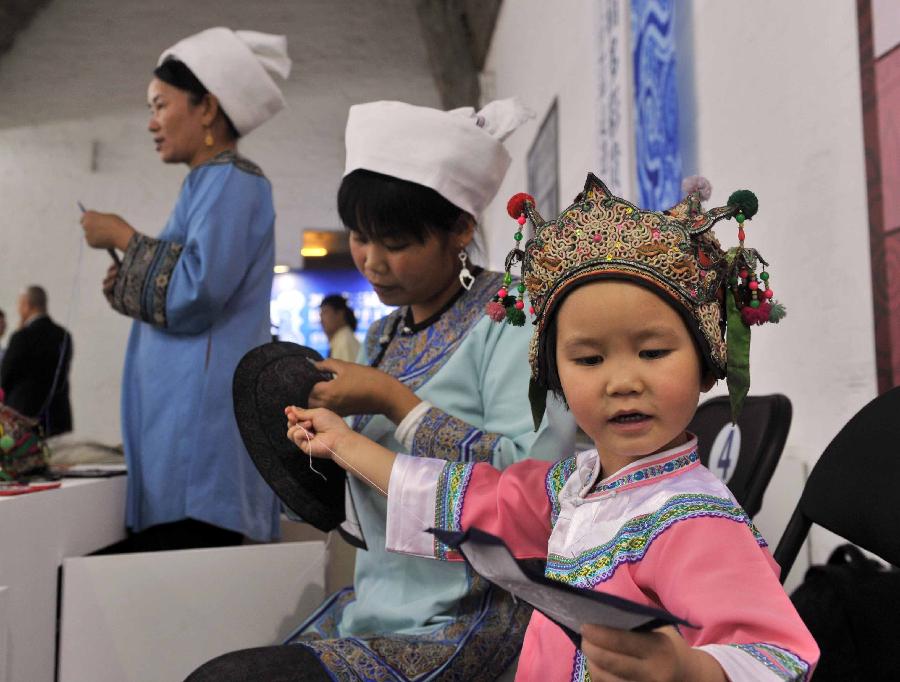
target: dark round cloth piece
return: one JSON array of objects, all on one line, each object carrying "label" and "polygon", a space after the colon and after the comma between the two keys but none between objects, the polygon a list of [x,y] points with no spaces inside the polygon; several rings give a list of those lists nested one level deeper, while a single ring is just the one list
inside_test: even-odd
[{"label": "dark round cloth piece", "polygon": [[332,678],[315,655],[303,645],[283,645],[254,648],[236,651],[218,657],[206,663],[189,675],[184,682],[288,682],[331,682]]},{"label": "dark round cloth piece", "polygon": [[338,465],[329,460],[315,459],[313,466],[324,475],[326,480],[310,468],[309,458],[287,439],[287,420],[283,409],[290,405],[306,408],[313,384],[331,379],[332,375],[319,371],[312,363],[323,359],[315,350],[289,342],[273,342],[253,349],[244,356],[236,368],[233,381],[233,395],[235,415],[242,439],[251,458],[263,478],[279,497],[286,507],[320,530],[329,531],[337,527],[345,518],[344,497],[346,474]]}]

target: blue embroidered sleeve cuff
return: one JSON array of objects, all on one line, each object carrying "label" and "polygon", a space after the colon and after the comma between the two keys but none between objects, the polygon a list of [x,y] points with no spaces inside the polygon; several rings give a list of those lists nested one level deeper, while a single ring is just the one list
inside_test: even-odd
[{"label": "blue embroidered sleeve cuff", "polygon": [[737,682],[756,682],[760,681],[783,682],[805,682],[810,679],[811,667],[809,663],[792,651],[769,643],[756,642],[744,644],[711,644],[697,647],[716,658],[730,680]]},{"label": "blue embroidered sleeve cuff", "polygon": [[433,458],[457,462],[491,462],[501,439],[501,434],[484,432],[459,419],[435,407],[431,407],[422,417],[414,436],[410,454],[420,457]]},{"label": "blue embroidered sleeve cuff", "polygon": [[141,234],[135,234],[130,241],[126,250],[113,288],[108,297],[111,306],[120,313],[161,328],[167,327],[166,308],[166,297],[172,273],[183,248],[181,244],[151,238]]},{"label": "blue embroidered sleeve cuff", "polygon": [[[454,463],[448,462],[443,468],[436,487],[435,506],[435,527],[444,530],[459,532],[463,530],[461,521],[464,498],[472,472],[474,464]],[[434,557],[441,559],[447,559],[450,551],[448,547],[434,537]]]}]

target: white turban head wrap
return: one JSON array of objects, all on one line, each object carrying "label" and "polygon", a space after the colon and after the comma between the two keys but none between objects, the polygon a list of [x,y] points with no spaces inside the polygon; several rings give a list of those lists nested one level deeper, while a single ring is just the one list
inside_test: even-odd
[{"label": "white turban head wrap", "polygon": [[359,169],[369,170],[419,184],[431,188],[456,206],[477,217],[494,197],[511,163],[511,158],[502,141],[533,115],[514,98],[493,101],[477,112],[471,107],[445,111],[393,101],[381,101],[355,105],[350,108],[345,136],[346,150],[345,175]]},{"label": "white turban head wrap", "polygon": [[274,73],[285,79],[290,75],[291,61],[287,54],[287,44],[285,36],[242,30],[234,31],[220,26],[202,31],[180,41],[160,54],[158,65],[169,59],[177,59],[185,64],[210,93],[216,96],[223,110],[241,135],[245,135],[280,111],[286,105],[281,91],[268,72]]}]

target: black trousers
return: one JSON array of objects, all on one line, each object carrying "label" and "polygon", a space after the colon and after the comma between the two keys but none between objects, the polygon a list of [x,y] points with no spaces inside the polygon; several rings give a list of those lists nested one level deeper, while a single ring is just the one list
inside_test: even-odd
[{"label": "black trousers", "polygon": [[96,552],[97,555],[161,551],[232,546],[243,543],[243,535],[238,532],[225,529],[193,519],[185,519],[180,521],[153,526],[136,533],[130,533],[126,539]]},{"label": "black trousers", "polygon": [[305,645],[288,645],[261,647],[231,652],[218,657],[206,663],[189,675],[184,682],[330,682],[332,678],[315,655]]}]

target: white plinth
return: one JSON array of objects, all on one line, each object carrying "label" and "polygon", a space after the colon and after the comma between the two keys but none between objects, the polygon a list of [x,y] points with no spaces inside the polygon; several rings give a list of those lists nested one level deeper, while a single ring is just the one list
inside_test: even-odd
[{"label": "white plinth", "polygon": [[67,559],[64,563],[60,655],[60,682],[170,682],[183,679],[201,664],[218,655],[241,648],[277,644],[324,598],[325,550],[323,542],[302,542],[207,549],[115,555]]},{"label": "white plinth", "polygon": [[54,682],[58,570],[64,558],[93,552],[124,538],[125,476],[111,478],[66,480],[60,488],[14,497],[0,497],[0,585],[6,586],[6,653],[0,660],[0,679],[9,682]]}]

